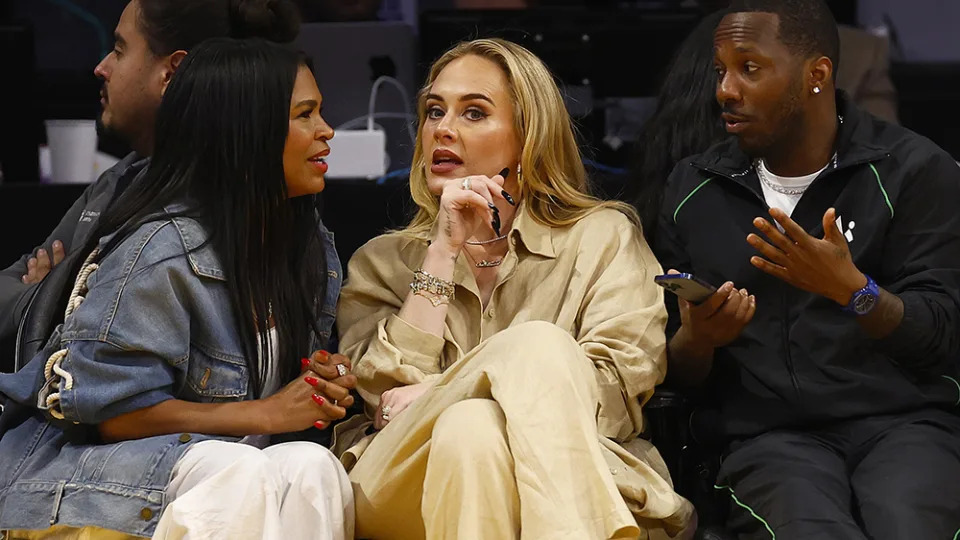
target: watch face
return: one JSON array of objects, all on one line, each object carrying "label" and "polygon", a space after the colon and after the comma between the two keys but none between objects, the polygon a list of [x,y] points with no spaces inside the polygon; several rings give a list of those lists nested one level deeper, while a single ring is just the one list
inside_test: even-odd
[{"label": "watch face", "polygon": [[868,313],[873,307],[876,301],[876,297],[871,294],[861,294],[856,299],[854,305],[854,309],[857,314],[862,315]]}]

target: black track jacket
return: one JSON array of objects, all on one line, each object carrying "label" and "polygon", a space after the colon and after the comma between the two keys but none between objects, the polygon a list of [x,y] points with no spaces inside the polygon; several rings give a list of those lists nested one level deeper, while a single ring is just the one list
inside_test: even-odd
[{"label": "black track jacket", "polygon": [[[869,339],[853,316],[832,301],[797,289],[752,267],[748,259],[757,252],[746,242],[754,217],[770,217],[752,161],[732,138],[678,164],[668,180],[654,247],[663,267],[692,273],[718,287],[728,279],[757,297],[756,314],[736,342],[717,350],[708,388],[720,411],[721,427],[725,436],[745,437],[782,427],[801,428],[823,425],[835,420],[913,410],[932,405],[960,412],[960,169],[952,157],[926,138],[857,110],[842,93],[838,93],[838,111],[842,119],[837,140],[838,156],[804,193],[791,217],[813,237],[823,238],[822,215],[834,206],[857,268],[904,302],[904,320],[898,329],[882,340]],[[667,294],[669,338],[681,325],[675,296]]]}]

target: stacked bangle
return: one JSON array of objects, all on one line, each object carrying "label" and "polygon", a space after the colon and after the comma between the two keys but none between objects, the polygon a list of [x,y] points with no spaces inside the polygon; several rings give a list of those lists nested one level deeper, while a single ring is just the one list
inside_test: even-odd
[{"label": "stacked bangle", "polygon": [[455,283],[438,278],[420,269],[414,272],[414,279],[409,286],[415,295],[422,296],[428,299],[435,307],[445,303],[449,303],[449,299],[455,295]]}]

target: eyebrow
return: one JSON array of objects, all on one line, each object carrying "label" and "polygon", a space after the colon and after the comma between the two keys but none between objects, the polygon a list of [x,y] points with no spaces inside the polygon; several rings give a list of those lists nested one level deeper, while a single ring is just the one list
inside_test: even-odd
[{"label": "eyebrow", "polygon": [[735,51],[739,53],[755,53],[756,49],[752,47],[743,46],[739,46],[735,48]]},{"label": "eyebrow", "polygon": [[[495,106],[495,102],[487,96],[481,93],[469,93],[471,94],[466,94],[460,97],[458,101],[463,102],[475,100],[481,100],[486,101]],[[425,99],[430,100],[445,101],[442,97],[436,94],[426,94]]]},{"label": "eyebrow", "polygon": [[319,105],[317,101],[312,99],[307,99],[309,100],[304,100],[297,103],[294,107],[294,108],[298,108],[304,106],[309,106],[310,109],[315,108]]},{"label": "eyebrow", "polygon": [[126,44],[124,39],[119,32],[114,32],[114,36],[115,44],[120,46],[124,46]]}]

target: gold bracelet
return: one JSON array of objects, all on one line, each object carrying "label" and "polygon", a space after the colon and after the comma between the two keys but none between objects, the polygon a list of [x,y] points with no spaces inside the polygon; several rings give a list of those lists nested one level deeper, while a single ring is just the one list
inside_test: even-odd
[{"label": "gold bracelet", "polygon": [[430,301],[433,307],[438,307],[441,305],[449,305],[449,297],[440,295],[437,295],[424,290],[414,290],[414,294],[425,298]]},{"label": "gold bracelet", "polygon": [[426,291],[438,296],[443,296],[449,298],[453,297],[455,293],[455,283],[438,278],[418,268],[414,274],[414,281],[409,285],[416,295],[420,291]]}]

